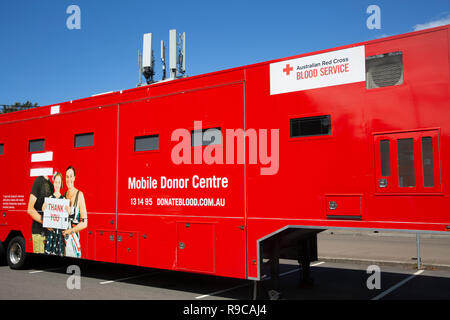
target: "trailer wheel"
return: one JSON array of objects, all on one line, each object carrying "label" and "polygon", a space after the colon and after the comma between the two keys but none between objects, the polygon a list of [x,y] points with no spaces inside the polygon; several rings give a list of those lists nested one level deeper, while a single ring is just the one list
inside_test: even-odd
[{"label": "trailer wheel", "polygon": [[8,264],[11,269],[20,269],[24,268],[29,259],[30,254],[25,251],[25,240],[22,236],[17,236],[11,240],[8,245],[6,257]]},{"label": "trailer wheel", "polygon": [[0,266],[6,265],[4,264],[6,263],[5,256],[5,250],[4,245],[2,241],[0,241]]}]

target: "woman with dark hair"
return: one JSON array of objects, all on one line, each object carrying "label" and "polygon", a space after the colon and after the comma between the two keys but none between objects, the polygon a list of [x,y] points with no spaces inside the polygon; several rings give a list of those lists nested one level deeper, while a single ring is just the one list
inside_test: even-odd
[{"label": "woman with dark hair", "polygon": [[65,253],[66,256],[81,258],[81,250],[79,232],[87,227],[87,213],[84,195],[81,191],[75,188],[75,171],[74,167],[70,166],[66,169],[66,184],[68,189],[65,194],[66,199],[69,199],[71,208],[69,216],[69,228],[63,231],[66,240]]}]

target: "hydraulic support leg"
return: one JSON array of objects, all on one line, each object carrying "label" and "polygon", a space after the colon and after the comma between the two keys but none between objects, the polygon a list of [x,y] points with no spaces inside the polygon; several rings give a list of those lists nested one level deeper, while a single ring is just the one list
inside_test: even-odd
[{"label": "hydraulic support leg", "polygon": [[299,286],[303,287],[304,286],[312,286],[314,282],[311,276],[310,269],[310,261],[311,261],[309,244],[308,240],[305,240],[300,243],[299,248],[299,257],[298,261],[300,266],[301,264],[300,279]]},{"label": "hydraulic support leg", "polygon": [[268,291],[269,298],[272,300],[276,300],[280,298],[281,294],[279,289],[280,283],[280,269],[279,265],[280,249],[280,245],[279,241],[276,237],[272,244],[271,250],[270,261],[270,271],[271,275],[272,289]]}]

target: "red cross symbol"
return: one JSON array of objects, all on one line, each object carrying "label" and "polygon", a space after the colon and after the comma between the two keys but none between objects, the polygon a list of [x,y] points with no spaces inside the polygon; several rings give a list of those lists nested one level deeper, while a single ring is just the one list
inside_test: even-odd
[{"label": "red cross symbol", "polygon": [[288,63],[285,68],[283,70],[284,73],[285,71],[286,75],[289,75],[291,70],[292,71],[293,71],[293,67],[291,67]]}]

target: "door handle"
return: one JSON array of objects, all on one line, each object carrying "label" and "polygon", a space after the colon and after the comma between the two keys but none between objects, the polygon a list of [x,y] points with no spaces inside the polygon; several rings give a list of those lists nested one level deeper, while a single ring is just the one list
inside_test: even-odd
[{"label": "door handle", "polygon": [[337,208],[337,202],[335,201],[329,201],[329,209],[332,210],[336,210]]},{"label": "door handle", "polygon": [[387,187],[388,181],[387,183],[387,179],[383,178],[379,178],[381,179],[378,179],[379,187],[382,188],[383,188]]}]

